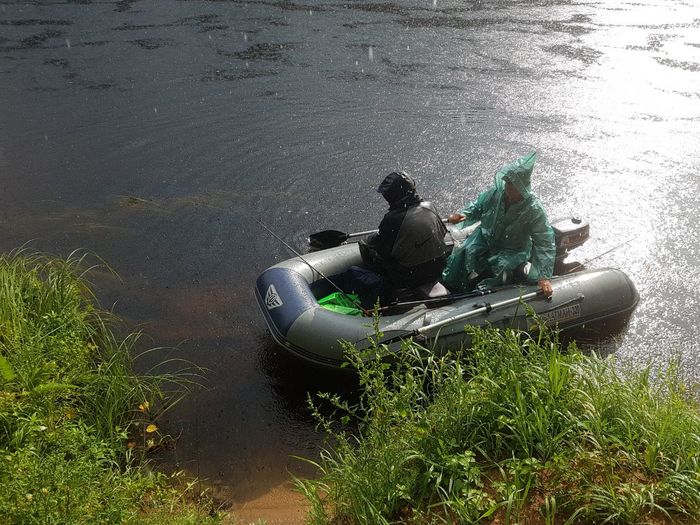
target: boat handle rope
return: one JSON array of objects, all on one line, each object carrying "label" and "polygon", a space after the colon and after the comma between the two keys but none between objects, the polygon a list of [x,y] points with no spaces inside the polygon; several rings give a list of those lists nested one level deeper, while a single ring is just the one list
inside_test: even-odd
[{"label": "boat handle rope", "polygon": [[585,295],[579,292],[576,296],[550,309],[542,311],[539,315],[551,312],[574,303],[579,302],[585,300]]}]

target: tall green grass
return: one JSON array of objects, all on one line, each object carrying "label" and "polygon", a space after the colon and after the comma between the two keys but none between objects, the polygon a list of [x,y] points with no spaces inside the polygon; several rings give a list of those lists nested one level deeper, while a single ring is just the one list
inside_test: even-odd
[{"label": "tall green grass", "polygon": [[[24,251],[16,251],[0,257],[0,521],[11,524],[54,523],[78,524],[111,523],[201,523],[210,520],[207,508],[188,505],[182,497],[192,491],[192,486],[176,486],[166,476],[150,472],[145,466],[145,452],[163,439],[157,426],[157,416],[180,396],[187,381],[186,376],[167,374],[139,376],[134,371],[134,346],[139,336],[132,335],[120,340],[113,333],[115,318],[98,310],[86,276],[90,269],[86,264],[86,256],[74,254],[66,259],[53,258]],[[173,392],[166,392],[164,385],[174,386]]]},{"label": "tall green grass", "polygon": [[[695,394],[687,390],[673,365],[652,381],[650,369],[623,373],[613,360],[583,354],[573,343],[564,351],[553,333],[542,326],[536,338],[512,330],[470,329],[474,346],[467,352],[438,359],[418,344],[405,344],[395,365],[389,367],[380,357],[388,349],[375,345],[368,357],[347,346],[348,358],[357,369],[361,387],[360,401],[353,402],[325,394],[309,403],[332,444],[313,462],[320,472],[317,479],[296,481],[313,506],[308,523],[319,524],[459,523],[544,524],[593,523],[631,524],[700,521],[700,419]],[[336,410],[333,417],[324,416],[318,406],[329,403]]]}]

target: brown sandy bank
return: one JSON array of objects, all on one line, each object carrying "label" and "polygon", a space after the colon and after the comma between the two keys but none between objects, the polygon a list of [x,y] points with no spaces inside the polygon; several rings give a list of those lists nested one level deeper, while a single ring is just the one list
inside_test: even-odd
[{"label": "brown sandy bank", "polygon": [[[303,525],[309,506],[305,498],[295,491],[291,482],[286,482],[272,488],[267,492],[251,500],[243,502],[234,502],[229,510],[229,515],[224,521],[224,525],[247,525],[251,524],[282,525]],[[219,497],[225,496],[221,493]]]}]

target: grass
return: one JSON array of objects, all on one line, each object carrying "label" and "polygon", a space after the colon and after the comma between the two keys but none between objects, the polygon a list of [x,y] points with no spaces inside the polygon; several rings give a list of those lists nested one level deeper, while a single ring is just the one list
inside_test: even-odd
[{"label": "grass", "polygon": [[[700,420],[695,393],[685,387],[674,364],[652,379],[651,369],[624,373],[613,360],[584,354],[573,344],[563,350],[555,334],[542,326],[535,338],[512,330],[472,329],[473,348],[467,352],[438,359],[417,344],[405,344],[397,363],[390,367],[379,357],[369,358],[348,345],[348,358],[357,369],[361,387],[360,399],[352,402],[325,393],[309,403],[332,444],[314,462],[320,474],[317,479],[295,481],[312,505],[309,524],[469,523],[530,524],[574,524],[697,523],[700,519]],[[376,345],[372,351],[378,357],[387,349]],[[327,416],[327,404],[334,408],[334,416]]]},{"label": "grass", "polygon": [[165,439],[157,425],[158,417],[180,397],[189,379],[181,373],[138,375],[134,372],[134,347],[139,335],[118,339],[112,330],[117,319],[97,309],[87,277],[86,257],[74,254],[64,260],[19,250],[0,257],[0,515],[7,524],[59,523],[74,524],[118,523],[187,524],[220,522],[210,504],[178,475],[168,476],[147,469],[147,451],[158,447]]}]

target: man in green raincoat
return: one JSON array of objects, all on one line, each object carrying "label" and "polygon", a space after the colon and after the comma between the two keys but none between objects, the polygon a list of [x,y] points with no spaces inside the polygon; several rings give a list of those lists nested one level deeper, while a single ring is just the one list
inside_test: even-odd
[{"label": "man in green raincoat", "polygon": [[550,280],[553,270],[556,250],[554,234],[542,205],[531,190],[531,177],[537,153],[533,153],[503,167],[496,173],[494,186],[480,194],[477,199],[460,212],[451,214],[447,220],[462,229],[481,220],[476,230],[460,245],[455,247],[446,264],[442,277],[446,286],[454,291],[469,291],[477,286],[489,288],[517,282],[537,281],[544,294],[550,296],[552,292]]}]

